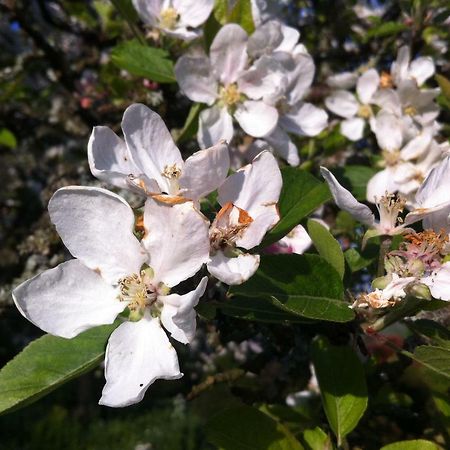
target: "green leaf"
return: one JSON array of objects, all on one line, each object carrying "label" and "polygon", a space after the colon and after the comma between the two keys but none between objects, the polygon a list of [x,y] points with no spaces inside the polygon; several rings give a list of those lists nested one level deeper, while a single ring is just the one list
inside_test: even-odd
[{"label": "green leaf", "polygon": [[231,9],[228,0],[216,0],[214,8],[214,18],[222,25],[229,23],[237,23],[249,34],[253,33],[255,29],[252,13],[251,0],[239,0],[235,1],[233,6]]},{"label": "green leaf", "polygon": [[0,129],[0,146],[4,146],[9,148],[14,150],[17,146],[17,141],[15,135],[9,130],[5,128],[1,128],[3,129]]},{"label": "green leaf", "polygon": [[333,173],[341,184],[353,194],[357,200],[366,200],[367,183],[377,172],[376,170],[367,166],[354,165],[354,166],[348,165],[350,166],[340,167],[333,169]]},{"label": "green leaf", "polygon": [[214,306],[220,309],[223,314],[245,320],[270,323],[313,323],[310,320],[288,312],[282,309],[274,303],[272,299],[262,297],[258,298],[244,297],[235,296],[224,302],[215,302]]},{"label": "green leaf", "polygon": [[172,61],[169,59],[169,55],[165,50],[144,45],[135,40],[132,40],[121,43],[112,50],[111,55],[112,62],[121,69],[124,69],[134,75],[145,77],[160,83],[172,83],[176,82]]},{"label": "green leaf", "polygon": [[424,319],[412,321],[407,322],[407,326],[413,331],[418,334],[429,339],[432,343],[445,348],[450,348],[450,330],[449,330],[438,323],[432,320]]},{"label": "green leaf", "polygon": [[239,296],[261,299],[268,299],[276,306],[285,312],[310,319],[343,322],[353,320],[354,314],[343,299],[343,285],[340,276],[332,266],[319,256],[310,254],[302,255],[290,254],[288,255],[265,255],[261,257],[260,267],[253,277],[241,285],[230,287],[230,293]]},{"label": "green leaf", "polygon": [[450,100],[450,80],[443,76],[444,75],[437,74],[436,73],[435,78],[439,85],[443,94],[447,100]]},{"label": "green leaf", "polygon": [[222,450],[302,450],[303,448],[299,442],[281,425],[265,414],[254,408],[247,406],[241,406],[228,409],[217,414],[206,424],[206,434],[208,441],[215,445]]},{"label": "green leaf", "polygon": [[330,426],[336,436],[340,447],[343,438],[355,428],[367,408],[367,389],[363,366],[351,347],[330,345],[325,337],[320,337],[313,342],[312,349],[312,358],[321,393],[322,403]]},{"label": "green leaf", "polygon": [[282,168],[283,186],[278,204],[281,219],[275,227],[267,234],[265,239],[259,247],[263,248],[279,240],[291,231],[305,217],[316,209],[323,203],[331,199],[331,195],[327,185],[316,178],[307,172],[293,167]]},{"label": "green leaf", "polygon": [[368,253],[361,254],[355,248],[350,248],[344,252],[345,261],[346,261],[351,271],[352,272],[356,272],[366,267],[367,267],[377,259],[377,255],[367,254]]},{"label": "green leaf", "polygon": [[373,28],[368,30],[363,40],[366,42],[374,38],[379,38],[396,35],[403,31],[404,31],[408,28],[405,24],[397,22],[391,21],[387,21],[389,22],[384,22],[377,26]]},{"label": "green leaf", "polygon": [[439,450],[440,448],[438,445],[428,440],[419,439],[417,440],[413,440],[401,441],[390,444],[382,447],[380,450]]},{"label": "green leaf", "polygon": [[438,346],[427,345],[417,346],[413,354],[407,351],[402,351],[402,353],[414,360],[422,364],[429,369],[434,371],[450,380],[450,349]]},{"label": "green leaf", "polygon": [[317,428],[306,430],[303,433],[303,440],[306,445],[306,450],[332,450],[332,445],[330,437],[319,427],[315,427]]},{"label": "green leaf", "polygon": [[201,111],[205,108],[205,104],[194,103],[191,107],[187,118],[184,125],[177,138],[177,143],[182,143],[190,139],[195,136],[198,130],[198,125],[199,115]]},{"label": "green leaf", "polygon": [[116,323],[91,329],[72,339],[66,339],[48,335],[43,336],[30,343],[27,347],[0,370],[0,413],[9,412],[29,404],[44,396],[66,382],[90,370],[99,364],[103,358],[106,344],[110,334],[120,323]]},{"label": "green leaf", "polygon": [[314,219],[310,219],[307,223],[308,232],[319,254],[334,267],[339,274],[342,279],[345,271],[345,262],[343,253],[339,243],[324,226]]}]

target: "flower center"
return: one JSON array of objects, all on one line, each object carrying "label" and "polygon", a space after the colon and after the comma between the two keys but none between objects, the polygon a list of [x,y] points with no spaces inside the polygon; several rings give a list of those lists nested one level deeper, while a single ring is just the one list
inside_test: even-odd
[{"label": "flower center", "polygon": [[369,105],[361,104],[359,107],[358,112],[359,113],[357,113],[359,117],[366,119],[370,118],[372,115],[372,109]]},{"label": "flower center", "polygon": [[417,115],[418,111],[417,110],[414,106],[410,105],[409,105],[405,107],[404,108],[403,110],[405,114],[409,116],[413,116]]},{"label": "flower center", "polygon": [[382,71],[380,78],[380,87],[385,88],[392,88],[393,86],[393,80],[391,75],[387,72]]},{"label": "flower center", "polygon": [[400,155],[401,157],[400,151],[394,151],[396,150],[392,151],[384,151],[383,150],[382,155],[387,166],[393,166],[397,164],[400,160]]},{"label": "flower center", "polygon": [[158,303],[158,294],[164,294],[168,293],[168,288],[162,284],[156,286],[152,283],[153,275],[153,271],[149,266],[138,273],[134,273],[128,276],[121,278],[118,282],[119,293],[118,296],[119,301],[123,301],[128,303],[128,308],[130,312],[130,320],[139,320],[143,315],[146,308],[149,308],[153,317],[158,317],[160,313],[160,306]]},{"label": "flower center", "polygon": [[161,11],[159,20],[160,26],[161,28],[165,28],[170,30],[174,29],[179,19],[179,14],[176,9],[172,7],[169,7]]},{"label": "flower center", "polygon": [[226,106],[233,106],[241,100],[241,95],[236,84],[234,83],[233,83],[226,86],[222,86],[219,91],[219,97],[221,102]]},{"label": "flower center", "polygon": [[280,115],[284,115],[289,113],[291,109],[291,107],[287,101],[286,97],[284,96],[277,101],[276,106],[277,110],[279,111]]},{"label": "flower center", "polygon": [[405,207],[406,201],[405,199],[401,197],[394,194],[389,194],[386,192],[385,196],[382,196],[379,201],[375,198],[377,208],[379,212],[380,218],[380,227],[387,232],[391,231],[392,229],[396,227],[398,221],[400,224],[403,220],[399,217],[398,217]]},{"label": "flower center", "polygon": [[162,176],[166,178],[168,181],[169,188],[167,193],[171,195],[175,195],[179,193],[180,188],[179,183],[179,179],[182,173],[180,168],[175,164],[170,165],[166,165],[163,172],[162,171]]},{"label": "flower center", "polygon": [[249,214],[244,210],[228,202],[222,208],[218,213],[212,225],[209,233],[211,250],[214,252],[218,250],[224,250],[232,248],[236,246],[236,242],[243,234],[246,229],[253,221]]}]

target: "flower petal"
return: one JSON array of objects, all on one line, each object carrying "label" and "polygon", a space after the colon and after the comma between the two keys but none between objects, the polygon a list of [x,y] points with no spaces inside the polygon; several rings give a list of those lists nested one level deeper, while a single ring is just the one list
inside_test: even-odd
[{"label": "flower petal", "polygon": [[199,118],[199,128],[197,137],[199,144],[202,148],[207,148],[216,145],[219,141],[223,140],[230,142],[233,137],[234,131],[232,116],[228,112],[226,108],[219,108],[217,105],[201,111]]},{"label": "flower petal", "polygon": [[190,99],[194,101],[207,104],[212,105],[217,97],[218,89],[217,81],[213,75],[209,59],[205,56],[195,57],[187,56],[183,56],[178,59],[174,69],[177,81],[182,92]]},{"label": "flower petal", "polygon": [[337,90],[325,99],[325,104],[328,109],[335,114],[341,117],[346,118],[350,118],[356,115],[359,108],[359,104],[357,100],[353,94],[347,91],[341,90]]},{"label": "flower petal", "polygon": [[338,89],[344,89],[342,90],[349,89],[354,87],[357,81],[358,77],[357,73],[353,72],[346,71],[344,72],[329,76],[326,80],[326,82],[330,87]]},{"label": "flower petal", "polygon": [[357,82],[356,90],[358,95],[359,100],[364,104],[369,104],[373,96],[378,89],[380,82],[380,78],[378,72],[374,69],[369,69],[360,76]]},{"label": "flower petal", "polygon": [[213,8],[214,4],[214,0],[173,0],[173,5],[176,10],[180,16],[180,22],[187,27],[191,27],[195,28],[199,26],[205,22],[210,14]]},{"label": "flower petal", "polygon": [[435,71],[435,65],[433,59],[430,57],[420,57],[411,62],[409,70],[409,74],[417,83],[419,87],[429,78],[434,75]]},{"label": "flower petal", "polygon": [[276,51],[291,53],[294,49],[300,37],[300,34],[298,30],[292,27],[287,26],[281,23],[281,31],[283,38],[280,44],[276,49]]},{"label": "flower petal", "polygon": [[264,138],[276,152],[279,155],[288,162],[291,166],[297,166],[300,162],[300,160],[297,148],[290,138],[288,134],[278,125],[273,132],[269,135]]},{"label": "flower petal", "polygon": [[450,262],[445,262],[440,268],[433,272],[430,276],[422,278],[420,282],[428,286],[430,290],[432,296],[437,299],[448,301],[450,300]]},{"label": "flower petal", "polygon": [[172,206],[160,203],[150,198],[146,201],[144,213],[144,226],[147,233],[142,242],[150,255],[148,263],[154,271],[154,283],[162,282],[171,287],[194,275],[209,258],[209,249],[208,222],[201,213],[196,210],[191,201]]},{"label": "flower petal", "polygon": [[297,134],[301,136],[305,135],[308,136],[315,136],[322,132],[327,125],[328,115],[324,110],[309,103],[300,103],[293,107],[288,114],[280,117],[280,125],[289,132]]},{"label": "flower petal", "polygon": [[102,188],[72,186],[59,189],[50,200],[48,208],[51,220],[54,224],[65,245],[73,256],[77,258],[88,267],[99,272],[105,280],[112,284],[117,283],[120,278],[138,272],[148,256],[133,233],[135,220],[133,212],[129,205],[119,196]]},{"label": "flower petal", "polygon": [[394,80],[395,84],[399,84],[403,80],[407,79],[408,75],[408,69],[410,61],[410,52],[408,46],[402,46],[398,51],[396,60],[392,63],[391,68],[391,74]]},{"label": "flower petal", "polygon": [[382,110],[376,116],[374,124],[375,130],[374,130],[378,144],[382,150],[391,151],[395,151],[400,149],[403,140],[402,125],[400,118],[393,114]]},{"label": "flower petal", "polygon": [[396,178],[397,166],[390,166],[385,169],[376,173],[369,181],[367,185],[367,190],[366,197],[368,201],[374,203],[387,193],[392,193],[396,192],[399,188],[399,186],[396,182]]},{"label": "flower petal", "polygon": [[226,257],[223,252],[220,251],[210,257],[211,259],[207,266],[209,272],[219,280],[229,285],[236,285],[241,284],[250,278],[255,273],[259,266],[260,259],[260,255],[242,254],[233,258]]},{"label": "flower petal", "polygon": [[197,200],[207,195],[218,188],[224,181],[228,173],[230,165],[230,161],[228,145],[224,142],[220,142],[214,146],[207,149],[196,152],[186,160],[184,171],[179,181],[181,188],[186,190],[183,195],[188,199]]},{"label": "flower petal", "polygon": [[142,400],[148,388],[155,380],[160,379],[172,380],[181,378],[183,375],[180,371],[176,352],[157,319],[146,316],[137,322],[126,322],[120,325],[110,336],[106,351],[105,366],[105,375],[106,381],[99,404],[112,407],[122,407],[137,403]]},{"label": "flower petal", "polygon": [[276,108],[260,101],[247,100],[238,106],[235,112],[234,116],[239,123],[239,124],[246,133],[254,137],[263,137],[271,133],[277,125],[278,117],[278,112]]},{"label": "flower petal", "polygon": [[169,180],[162,175],[166,167],[176,165],[181,171],[183,167],[183,161],[180,152],[176,146],[166,126],[160,116],[149,108],[142,104],[133,104],[127,108],[123,116],[122,125],[125,141],[136,164],[147,177],[156,181],[163,192],[170,193]]},{"label": "flower petal", "polygon": [[157,25],[161,9],[161,5],[162,1],[160,0],[132,0],[133,5],[141,19],[147,24],[153,26]]},{"label": "flower petal", "polygon": [[208,280],[208,277],[203,277],[196,289],[184,295],[172,294],[165,296],[159,296],[158,300],[162,301],[164,305],[161,314],[161,321],[166,330],[170,332],[172,338],[184,344],[191,343],[195,336],[196,326],[196,312],[194,308],[197,305],[200,298],[205,292]]},{"label": "flower petal", "polygon": [[363,119],[358,117],[354,117],[354,118],[343,120],[340,127],[342,135],[353,141],[359,141],[363,136],[363,134],[365,123]]},{"label": "flower petal", "polygon": [[79,261],[75,259],[61,264],[40,274],[21,284],[13,290],[13,299],[21,314],[41,329],[48,333],[66,338],[71,338],[88,329],[100,325],[112,323],[120,312],[126,307],[126,303],[117,300],[117,292],[110,284],[106,283],[99,274],[88,268]]},{"label": "flower petal", "polygon": [[132,160],[125,142],[116,135],[110,128],[103,126],[98,126],[93,128],[88,145],[88,159],[90,168],[93,175],[99,179],[107,182],[124,189],[129,189],[130,187],[127,181],[127,177],[131,174],[136,176],[140,175],[140,171],[136,166]]},{"label": "flower petal", "polygon": [[348,212],[350,214],[358,221],[370,227],[374,225],[375,219],[373,214],[368,206],[358,202],[354,196],[349,191],[339,184],[339,183],[332,173],[324,167],[320,167],[320,171],[327,183],[337,206],[341,209]]},{"label": "flower petal", "polygon": [[226,85],[236,82],[239,75],[244,68],[247,62],[247,55],[246,51],[248,36],[243,28],[236,24],[231,23],[223,26],[216,35],[210,48],[210,58],[212,67],[217,79],[223,84]]},{"label": "flower petal", "polygon": [[281,28],[281,23],[275,20],[271,20],[257,27],[248,40],[247,53],[253,60],[265,54],[270,55],[281,43],[284,37]]}]

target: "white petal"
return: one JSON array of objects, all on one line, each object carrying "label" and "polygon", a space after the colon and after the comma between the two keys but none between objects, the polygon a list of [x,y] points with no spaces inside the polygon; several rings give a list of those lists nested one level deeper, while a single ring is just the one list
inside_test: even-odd
[{"label": "white petal", "polygon": [[420,208],[428,208],[438,206],[442,204],[446,204],[450,202],[450,158],[448,155],[440,164],[433,169],[424,181],[422,185],[419,189],[416,195],[416,201]]},{"label": "white petal", "polygon": [[232,116],[228,112],[226,108],[220,108],[216,106],[201,111],[199,118],[199,128],[197,137],[199,144],[202,148],[207,148],[217,144],[220,140],[224,140],[230,142],[233,137],[234,131]]},{"label": "white petal", "polygon": [[223,252],[219,251],[215,255],[211,256],[211,259],[207,266],[209,273],[221,281],[229,285],[236,285],[241,284],[250,278],[255,273],[259,266],[260,259],[259,255],[243,254],[233,258],[230,258],[224,255]]},{"label": "white petal", "polygon": [[122,127],[126,143],[129,149],[133,159],[137,165],[148,178],[156,180],[162,191],[168,193],[170,188],[167,179],[162,175],[166,167],[174,165],[181,169],[183,168],[183,162],[180,152],[176,146],[166,126],[160,116],[149,108],[142,104],[133,104],[127,108],[124,114],[122,122]]},{"label": "white petal", "polygon": [[133,5],[141,19],[147,24],[153,26],[157,25],[161,7],[162,0],[132,0]]},{"label": "white petal", "polygon": [[399,150],[402,144],[403,137],[401,120],[394,114],[382,110],[377,115],[375,119],[375,133],[378,144],[382,150],[391,151]]},{"label": "white petal", "polygon": [[357,100],[353,94],[347,91],[342,90],[338,90],[333,93],[325,99],[325,104],[327,108],[335,114],[341,117],[346,118],[350,118],[356,115],[359,108],[359,104]]},{"label": "white petal", "polygon": [[197,200],[207,195],[218,188],[224,181],[229,171],[230,163],[228,144],[221,142],[207,149],[196,152],[186,160],[183,174],[179,181],[181,189],[186,189],[183,195],[188,199]]},{"label": "white petal", "polygon": [[276,160],[271,153],[264,151],[255,158],[252,163],[246,166],[227,178],[219,189],[218,201],[222,206],[229,202],[242,209],[248,212],[254,222],[257,221],[259,216],[267,213],[267,209],[272,215],[274,223],[278,220],[278,216],[273,215],[273,208],[278,201],[282,185],[281,173]]},{"label": "white petal", "polygon": [[368,69],[364,74],[359,77],[356,88],[359,99],[363,104],[368,104],[379,87],[380,79],[378,72],[374,69]]},{"label": "white petal", "polygon": [[214,0],[173,0],[174,7],[180,15],[180,22],[184,25],[195,28],[199,26],[205,22],[210,14],[213,8],[214,4]]},{"label": "white petal", "polygon": [[338,74],[330,76],[325,80],[330,87],[340,89],[349,89],[355,86],[358,77],[357,73],[353,72],[343,72]]},{"label": "white petal", "polygon": [[246,32],[237,24],[230,23],[223,26],[216,35],[212,43],[210,50],[210,55],[211,65],[216,76],[222,84],[227,85],[236,81],[239,75],[246,65],[247,59],[246,49],[248,37]]},{"label": "white petal", "polygon": [[127,176],[131,174],[135,176],[139,176],[140,172],[132,160],[128,149],[123,140],[118,137],[109,127],[98,126],[93,128],[88,145],[88,159],[90,168],[93,175],[99,179],[107,182],[124,189],[131,188],[127,182]]},{"label": "white petal", "polygon": [[150,198],[146,200],[144,215],[144,224],[146,231],[146,235],[142,241],[150,256],[148,263],[154,271],[154,283],[162,282],[171,287],[194,275],[209,258],[209,249],[208,222],[201,213],[196,210],[191,202],[187,202],[173,206],[158,202]]},{"label": "white petal", "polygon": [[381,171],[376,173],[369,181],[367,185],[367,190],[366,197],[369,202],[376,203],[376,200],[379,199],[387,193],[385,192],[392,193],[396,192],[399,188],[399,186],[396,182],[396,177],[397,167],[393,166],[385,169]]},{"label": "white petal", "polygon": [[281,30],[283,38],[281,44],[274,50],[278,51],[290,53],[293,51],[299,39],[300,35],[299,31],[292,27],[287,26],[281,23]]},{"label": "white petal", "polygon": [[277,125],[278,117],[278,113],[277,109],[261,101],[256,101],[248,100],[239,105],[236,110],[234,116],[239,123],[239,124],[246,133],[254,137],[263,137],[271,133]]},{"label": "white petal", "polygon": [[279,155],[288,162],[291,166],[297,166],[300,162],[300,160],[297,148],[288,135],[281,127],[277,126],[273,132],[269,135],[265,137],[265,140],[271,145],[278,155]]},{"label": "white petal", "polygon": [[201,30],[193,30],[183,25],[177,24],[174,29],[162,28],[160,29],[167,35],[179,39],[186,41],[191,41],[197,38],[202,34]]},{"label": "white petal", "polygon": [[430,290],[431,294],[435,299],[439,299],[449,301],[450,299],[450,262],[445,262],[440,268],[435,271],[428,277],[423,277],[420,281],[428,286]]},{"label": "white petal", "polygon": [[405,80],[408,76],[408,70],[410,59],[410,52],[408,46],[402,46],[398,51],[396,61],[392,63],[391,70],[391,74],[394,79],[395,84],[399,84],[403,80]]},{"label": "white petal", "polygon": [[99,404],[114,407],[122,407],[137,403],[142,400],[147,389],[155,380],[160,379],[172,380],[181,378],[183,374],[180,371],[176,352],[160,325],[159,320],[147,316],[137,322],[126,322],[120,325],[110,336],[106,352],[105,365],[105,375],[106,381]]},{"label": "white petal", "polygon": [[159,296],[158,300],[163,302],[164,304],[161,314],[161,321],[166,330],[170,332],[171,337],[184,344],[191,343],[195,336],[196,326],[196,312],[194,308],[206,290],[208,279],[207,277],[203,277],[196,289],[184,295],[172,294],[165,296]]},{"label": "white petal", "polygon": [[[312,241],[310,237],[305,228],[301,225],[298,225],[292,229],[287,236],[283,237],[277,244],[289,250],[289,253],[302,254],[312,245]],[[322,220],[312,219],[316,220],[328,228],[328,227]]]},{"label": "white petal", "polygon": [[419,57],[413,61],[410,65],[409,74],[417,83],[419,87],[429,78],[434,75],[435,71],[435,65],[433,59],[430,57]]},{"label": "white petal", "polygon": [[432,139],[431,133],[424,131],[416,137],[409,141],[402,149],[400,153],[402,160],[410,160],[418,158],[423,155],[428,148],[431,143]]},{"label": "white petal", "polygon": [[117,292],[111,285],[105,282],[101,276],[75,259],[61,264],[34,277],[15,288],[12,295],[15,303],[22,315],[47,333],[67,338],[71,338],[88,329],[100,325],[112,323],[120,312],[126,307],[126,303],[120,302],[117,298]]},{"label": "white petal", "polygon": [[177,81],[182,92],[190,99],[194,101],[211,105],[216,99],[218,91],[217,81],[213,75],[209,60],[206,56],[195,57],[183,56],[178,59],[174,69]]},{"label": "white petal", "polygon": [[253,60],[265,54],[271,54],[281,43],[283,39],[283,35],[281,31],[281,23],[275,20],[271,20],[264,24],[257,27],[253,34],[249,37],[247,49],[248,54]]},{"label": "white petal", "polygon": [[321,166],[320,171],[327,183],[337,206],[341,209],[348,212],[350,214],[358,221],[368,226],[373,226],[375,221],[374,216],[369,207],[357,201],[355,197],[346,189],[342,186],[339,183],[332,173],[327,169]]},{"label": "white petal", "polygon": [[293,105],[301,101],[310,89],[313,79],[315,71],[315,66],[313,58],[308,54],[301,54],[294,58],[293,63],[295,67],[290,76],[290,82],[287,94],[289,104]]},{"label": "white petal", "polygon": [[362,118],[354,117],[354,118],[343,120],[341,123],[341,132],[344,136],[353,141],[359,141],[363,136],[365,122]]},{"label": "white petal", "polygon": [[378,106],[383,110],[389,112],[398,116],[402,116],[402,107],[400,99],[396,90],[390,89],[380,89],[372,96],[371,103],[372,103]]},{"label": "white petal", "polygon": [[99,272],[103,278],[112,284],[117,283],[120,278],[139,271],[142,265],[147,260],[147,254],[133,234],[135,219],[132,209],[120,196],[101,188],[73,186],[59,189],[50,200],[48,208],[51,220],[54,224],[65,245],[73,256],[79,259],[88,267]]},{"label": "white petal", "polygon": [[292,133],[309,136],[315,136],[324,130],[327,125],[328,117],[327,113],[322,109],[315,106],[309,103],[300,103],[287,114],[280,117],[280,123],[283,128]]}]

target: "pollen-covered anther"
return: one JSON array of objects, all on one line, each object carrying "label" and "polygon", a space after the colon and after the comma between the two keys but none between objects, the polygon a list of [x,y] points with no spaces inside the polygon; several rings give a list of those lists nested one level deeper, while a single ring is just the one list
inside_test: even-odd
[{"label": "pollen-covered anther", "polygon": [[418,111],[417,110],[414,106],[410,105],[409,105],[403,108],[403,110],[404,114],[409,116],[413,116],[417,115]]},{"label": "pollen-covered anther", "polygon": [[161,28],[172,29],[174,29],[178,21],[180,16],[176,9],[172,7],[169,7],[161,11],[159,20]]},{"label": "pollen-covered anther", "polygon": [[386,166],[394,166],[400,161],[401,157],[400,151],[394,151],[396,150],[392,151],[383,151],[382,154]]},{"label": "pollen-covered anther", "polygon": [[240,93],[236,84],[233,83],[226,86],[222,86],[220,89],[219,95],[220,99],[225,106],[232,106],[239,102],[241,98],[241,93]]},{"label": "pollen-covered anther", "polygon": [[380,226],[389,230],[393,228],[399,223],[403,222],[403,219],[398,215],[403,211],[406,204],[406,200],[402,197],[395,194],[389,194],[386,192],[384,196],[381,197],[379,201],[375,198],[376,205],[378,209],[380,217]]},{"label": "pollen-covered anther", "polygon": [[141,310],[152,305],[156,301],[157,297],[156,289],[154,287],[148,280],[149,276],[145,270],[141,270],[140,274],[135,273],[129,276],[119,279],[119,300],[127,302],[130,311]]},{"label": "pollen-covered anther", "polygon": [[358,113],[357,113],[359,117],[366,119],[370,118],[372,115],[372,108],[368,105],[363,104],[359,106]]},{"label": "pollen-covered anther", "polygon": [[394,84],[393,81],[393,79],[390,73],[383,71],[380,76],[380,87],[385,88],[392,88]]},{"label": "pollen-covered anther", "polygon": [[181,175],[181,169],[176,165],[178,164],[173,164],[171,165],[167,165],[164,167],[164,171],[162,173],[163,176],[170,180],[173,179],[178,179]]}]

